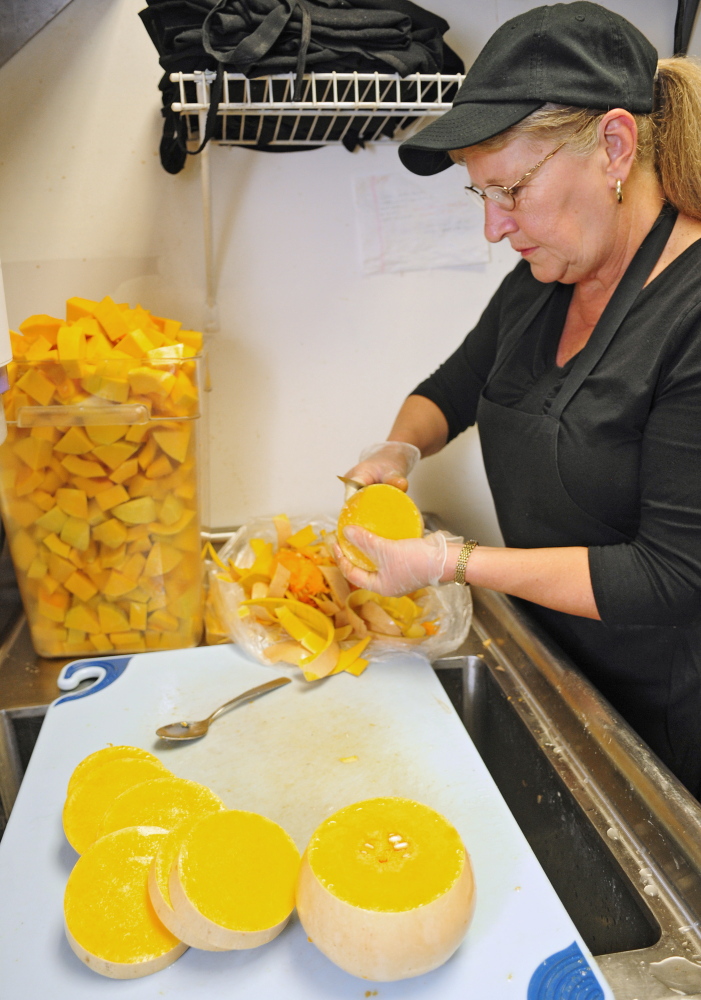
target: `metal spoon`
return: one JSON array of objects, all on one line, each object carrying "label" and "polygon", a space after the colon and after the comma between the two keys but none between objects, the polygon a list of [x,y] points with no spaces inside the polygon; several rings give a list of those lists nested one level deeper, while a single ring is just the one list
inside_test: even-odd
[{"label": "metal spoon", "polygon": [[219,707],[205,720],[190,722],[179,722],[160,727],[155,734],[165,740],[193,740],[204,736],[207,732],[211,723],[227,710],[246,701],[252,700],[266,693],[291,682],[289,677],[281,677],[251,689],[241,694]]}]

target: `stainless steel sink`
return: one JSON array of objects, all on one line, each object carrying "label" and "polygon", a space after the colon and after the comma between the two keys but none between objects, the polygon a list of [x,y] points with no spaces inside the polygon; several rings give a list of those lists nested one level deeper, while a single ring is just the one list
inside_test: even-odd
[{"label": "stainless steel sink", "polygon": [[473,587],[474,623],[469,639],[459,654],[436,662],[437,672],[500,790],[574,922],[597,959],[618,1000],[671,1000],[680,996],[701,998],[701,807],[586,680],[507,597]]},{"label": "stainless steel sink", "polygon": [[660,939],[661,929],[649,907],[644,905],[612,857],[607,844],[596,834],[560,775],[543,753],[482,658],[469,654],[453,667],[440,662],[440,678],[462,702],[462,716],[469,732],[496,783],[564,905],[593,953],[599,955],[650,947]]}]

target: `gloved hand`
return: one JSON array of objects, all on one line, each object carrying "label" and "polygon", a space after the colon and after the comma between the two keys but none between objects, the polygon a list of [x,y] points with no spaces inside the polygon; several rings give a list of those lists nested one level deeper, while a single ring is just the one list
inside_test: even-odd
[{"label": "gloved hand", "polygon": [[408,476],[421,457],[421,453],[418,447],[404,442],[386,442],[371,445],[363,450],[357,464],[346,473],[346,477],[354,479],[366,485],[377,483],[386,483],[397,487],[405,492],[408,487]]},{"label": "gloved hand", "polygon": [[435,586],[439,584],[445,567],[448,551],[448,543],[458,542],[462,545],[462,540],[441,532],[435,532],[418,539],[388,540],[356,525],[349,525],[343,529],[345,539],[365,552],[378,568],[377,573],[370,573],[355,566],[345,558],[337,544],[334,549],[336,559],[346,579],[356,586],[368,589],[385,596],[400,596],[414,591],[428,585]]}]

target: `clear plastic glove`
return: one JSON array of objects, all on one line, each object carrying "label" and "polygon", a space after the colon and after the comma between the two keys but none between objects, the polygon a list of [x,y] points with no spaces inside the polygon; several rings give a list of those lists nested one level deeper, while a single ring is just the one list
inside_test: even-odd
[{"label": "clear plastic glove", "polygon": [[344,557],[338,545],[335,546],[335,557],[344,576],[355,586],[365,588],[385,596],[399,596],[410,593],[428,585],[439,586],[445,567],[449,542],[462,542],[462,540],[442,532],[435,532],[418,539],[392,540],[385,539],[356,525],[349,525],[343,529],[345,538],[364,552],[378,568],[376,573],[368,572],[357,567]]},{"label": "clear plastic glove", "polygon": [[378,483],[386,483],[397,487],[405,492],[408,487],[408,476],[422,456],[419,448],[411,444],[403,442],[384,442],[371,445],[363,450],[357,463],[345,476],[367,485]]}]

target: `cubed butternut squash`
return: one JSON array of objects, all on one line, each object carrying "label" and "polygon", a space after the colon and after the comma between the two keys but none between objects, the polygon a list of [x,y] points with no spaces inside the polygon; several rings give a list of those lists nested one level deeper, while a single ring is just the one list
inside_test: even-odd
[{"label": "cubed butternut squash", "polygon": [[83,375],[82,362],[86,356],[86,338],[82,327],[71,325],[64,325],[59,328],[57,336],[57,343],[58,357],[63,365],[66,375],[70,378],[79,378]]},{"label": "cubed butternut squash", "polygon": [[67,579],[75,572],[76,567],[70,560],[54,552],[48,553],[48,566],[51,577],[60,584],[64,584]]},{"label": "cubed butternut squash", "polygon": [[136,601],[131,601],[129,608],[129,623],[132,629],[140,632],[145,630],[147,626],[147,605]]},{"label": "cubed butternut squash", "polygon": [[67,321],[72,322],[83,317],[90,317],[94,316],[94,311],[98,304],[96,301],[91,300],[79,297],[72,297],[67,300],[66,305],[66,317]]},{"label": "cubed butternut squash", "polygon": [[71,576],[66,579],[64,585],[67,590],[76,596],[82,601],[86,602],[98,592],[97,588],[85,574],[76,570]]},{"label": "cubed butternut squash", "polygon": [[21,439],[14,444],[12,450],[29,468],[35,471],[45,469],[50,464],[52,457],[52,446],[50,442],[32,436],[28,436]]},{"label": "cubed butternut squash", "polygon": [[56,390],[54,384],[39,370],[34,368],[30,368],[17,380],[17,386],[21,389],[33,400],[41,406],[46,406],[50,404],[54,396]]},{"label": "cubed butternut squash", "polygon": [[175,376],[167,370],[161,370],[146,366],[133,369],[129,374],[129,385],[133,393],[142,394],[150,394],[165,397],[170,393],[175,383]]},{"label": "cubed butternut squash", "polygon": [[88,502],[86,493],[82,490],[70,488],[58,488],[56,495],[56,503],[61,510],[67,515],[87,521],[88,511]]},{"label": "cubed butternut squash", "polygon": [[115,468],[110,472],[109,477],[114,483],[122,484],[137,474],[139,469],[137,458],[131,458]]},{"label": "cubed butternut squash", "polygon": [[61,541],[81,552],[86,550],[90,541],[90,527],[87,520],[72,517],[68,517],[61,530],[60,535]]},{"label": "cubed butternut squash", "polygon": [[126,489],[121,485],[115,483],[111,488],[99,493],[96,498],[96,502],[102,511],[107,511],[119,504],[126,503],[129,499],[129,495]]},{"label": "cubed butternut squash", "polygon": [[127,577],[124,573],[116,569],[111,572],[103,591],[106,597],[113,598],[121,597],[129,593],[135,587],[135,581],[132,577]]},{"label": "cubed butternut squash", "polygon": [[93,444],[83,428],[78,426],[72,426],[66,433],[54,446],[55,451],[73,455],[81,455],[91,451],[93,448]]},{"label": "cubed butternut squash", "polygon": [[39,591],[38,604],[39,613],[50,620],[56,622],[63,622],[69,607],[70,601],[70,595],[65,591],[57,591],[50,594],[43,589]]},{"label": "cubed butternut squash", "polygon": [[18,473],[15,483],[14,490],[17,497],[22,497],[33,493],[41,484],[44,478],[44,474],[42,470],[31,470],[27,471],[22,469]]},{"label": "cubed butternut squash", "polygon": [[113,343],[119,340],[129,332],[129,328],[122,312],[114,302],[110,296],[105,296],[105,298],[94,307],[93,314],[109,338]]},{"label": "cubed butternut squash", "polygon": [[123,522],[115,518],[111,518],[103,523],[96,526],[93,530],[93,537],[111,549],[117,549],[125,543],[127,534],[127,530]]},{"label": "cubed butternut squash", "polygon": [[102,631],[109,634],[130,631],[129,621],[123,611],[115,605],[105,602],[101,602],[97,608],[97,614]]},{"label": "cubed butternut squash", "polygon": [[187,455],[191,432],[189,423],[185,423],[179,430],[154,430],[153,434],[153,438],[164,453],[179,463],[183,463]]},{"label": "cubed butternut squash", "polygon": [[113,508],[112,512],[114,516],[127,524],[133,525],[137,524],[148,523],[155,520],[156,510],[155,502],[152,497],[140,497],[140,498],[128,501]]},{"label": "cubed butternut squash", "polygon": [[79,458],[77,455],[69,454],[61,463],[67,472],[86,478],[99,478],[104,477],[105,471],[103,467],[100,463],[93,461]]},{"label": "cubed butternut squash", "polygon": [[118,441],[109,445],[99,445],[93,448],[93,453],[97,459],[112,470],[117,468],[130,458],[132,454],[136,451],[138,445],[123,441]]},{"label": "cubed butternut squash", "polygon": [[144,569],[144,575],[147,577],[163,576],[173,570],[181,561],[184,554],[168,544],[160,542],[156,542],[148,555]]},{"label": "cubed butternut squash", "polygon": [[63,541],[55,534],[51,533],[43,539],[43,543],[49,550],[51,552],[64,558],[67,558],[70,552],[71,546]]},{"label": "cubed butternut squash", "polygon": [[63,325],[63,321],[59,319],[46,314],[37,314],[29,317],[19,325],[19,329],[22,335],[31,343],[41,335],[53,345],[57,344],[56,343],[58,329]]},{"label": "cubed butternut squash", "polygon": [[84,604],[78,603],[69,609],[66,613],[64,624],[68,627],[73,628],[91,634],[99,634],[100,628],[95,613]]},{"label": "cubed butternut squash", "polygon": [[96,424],[86,426],[86,431],[91,441],[97,445],[110,445],[124,437],[128,429],[128,425],[108,424],[109,425]]},{"label": "cubed butternut squash", "polygon": [[13,560],[18,569],[26,571],[37,556],[38,552],[38,547],[30,534],[25,530],[18,530],[10,539],[11,552]]}]

